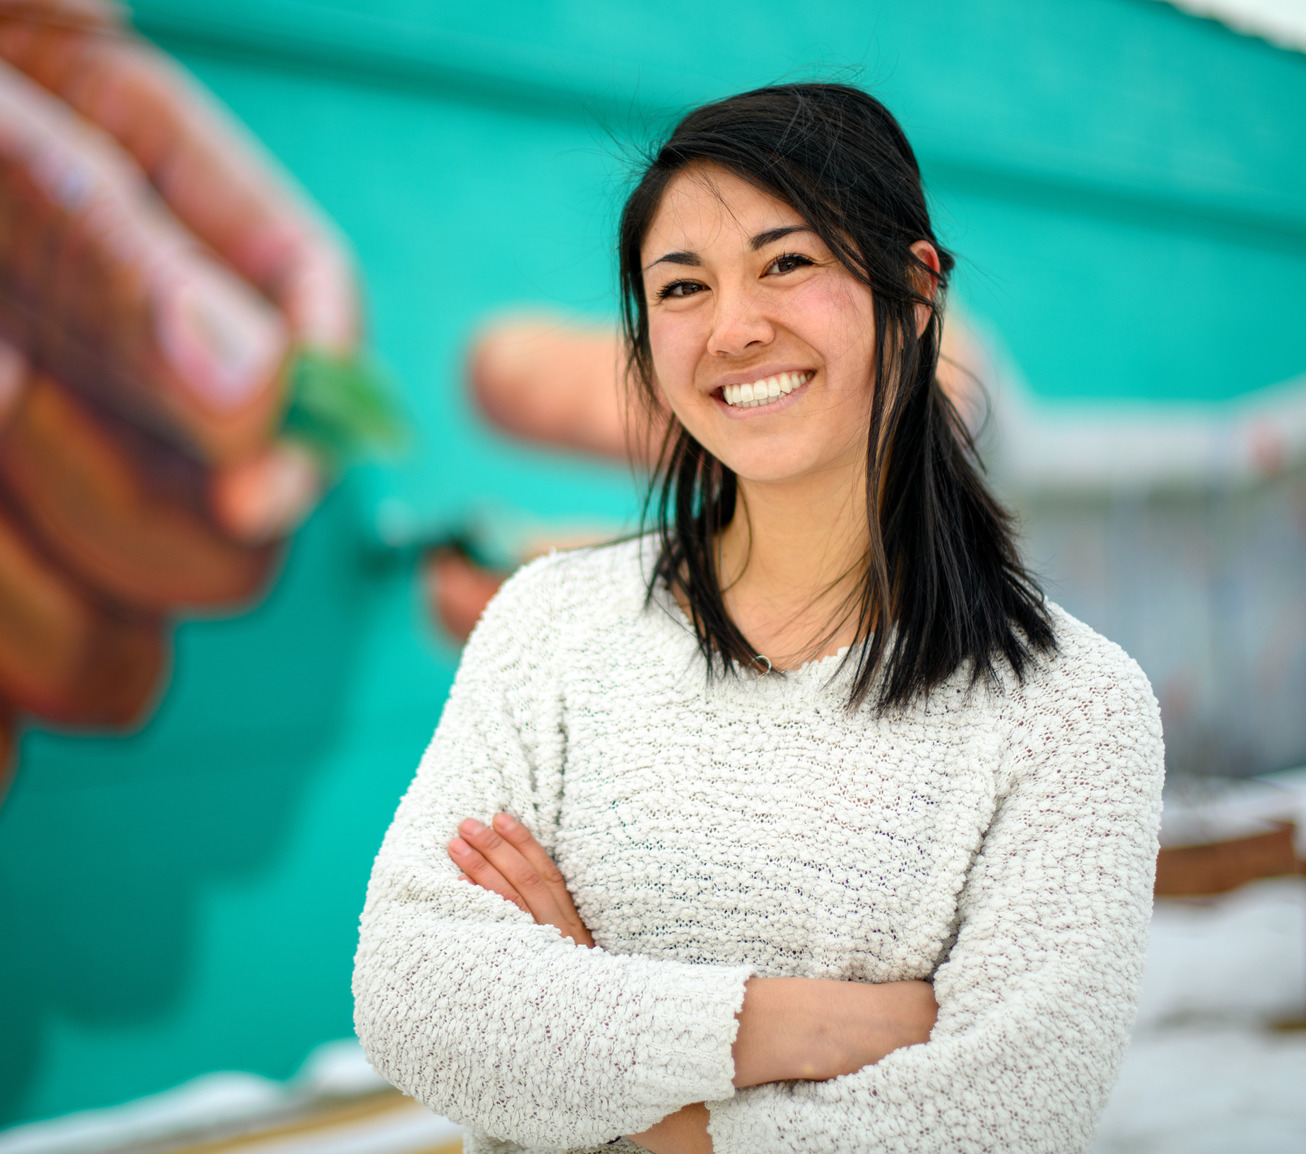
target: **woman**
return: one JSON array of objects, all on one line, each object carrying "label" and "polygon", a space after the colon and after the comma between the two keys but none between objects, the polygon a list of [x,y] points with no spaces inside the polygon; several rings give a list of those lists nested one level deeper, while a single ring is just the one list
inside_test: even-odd
[{"label": "woman", "polygon": [[655,413],[670,411],[654,534],[614,546],[549,557],[522,570],[491,604],[469,645],[435,737],[380,852],[369,892],[355,979],[358,1031],[376,1067],[405,1091],[474,1129],[474,1150],[579,1149],[626,1141],[657,1152],[1076,1151],[1087,1146],[1126,1042],[1145,945],[1163,757],[1157,709],[1145,677],[1121,651],[1045,601],[1017,557],[1005,516],[981,484],[967,436],[934,379],[950,257],[933,237],[912,150],[886,109],[843,85],[790,85],[745,94],[690,113],[650,165],[624,212],[619,253],[632,374]]}]

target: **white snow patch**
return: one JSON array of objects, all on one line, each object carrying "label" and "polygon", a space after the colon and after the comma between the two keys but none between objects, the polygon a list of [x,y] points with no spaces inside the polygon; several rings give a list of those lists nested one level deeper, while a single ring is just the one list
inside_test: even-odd
[{"label": "white snow patch", "polygon": [[178,1136],[232,1126],[271,1115],[285,1106],[285,1089],[280,1083],[248,1073],[222,1072],[201,1076],[172,1089],[110,1108],[78,1112],[52,1120],[15,1127],[0,1136],[0,1154],[90,1154],[151,1144]]},{"label": "white snow patch", "polygon": [[[253,1132],[306,1113],[317,1104],[357,1097],[387,1089],[388,1083],[373,1070],[355,1039],[326,1043],[312,1051],[297,1074],[285,1083],[241,1071],[206,1074],[169,1090],[109,1108],[79,1112],[50,1120],[15,1127],[0,1135],[0,1154],[101,1154],[130,1151]],[[356,1149],[371,1154],[417,1149],[454,1138],[462,1129],[415,1104],[413,1110],[354,1136],[342,1131],[339,1151],[319,1141],[313,1154],[351,1154]]]},{"label": "white snow patch", "polygon": [[1139,1016],[1118,1084],[1107,1107],[1093,1154],[1300,1154],[1306,1151],[1306,1032],[1278,1033],[1270,1027],[1273,1020],[1306,1016],[1306,878],[1277,878],[1254,883],[1221,898],[1199,901],[1157,900]]}]

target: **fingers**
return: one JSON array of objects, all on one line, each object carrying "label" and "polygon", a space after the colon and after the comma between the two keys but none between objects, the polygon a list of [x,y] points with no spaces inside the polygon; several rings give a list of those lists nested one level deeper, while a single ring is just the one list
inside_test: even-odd
[{"label": "fingers", "polygon": [[291,441],[277,441],[249,457],[213,472],[209,485],[209,506],[219,525],[239,541],[257,544],[287,535],[296,528],[316,502],[325,484],[322,468],[317,459],[306,449]]},{"label": "fingers", "polygon": [[450,854],[457,865],[474,881],[482,885],[479,874],[490,879],[484,887],[506,896],[503,886],[511,890],[518,905],[527,910],[538,923],[552,925],[581,945],[592,946],[593,940],[577,913],[561,873],[528,831],[505,813],[494,818],[494,828],[484,826],[473,819],[466,819],[459,827],[460,837],[450,843]]},{"label": "fingers", "polygon": [[137,162],[179,222],[279,305],[296,337],[338,354],[350,351],[358,337],[358,305],[355,276],[345,245],[333,228],[314,210],[272,158],[190,78],[162,54],[125,31],[87,30],[21,18],[0,25],[0,55],[63,99],[83,117],[100,128]]},{"label": "fingers", "polygon": [[504,573],[483,569],[462,555],[452,550],[440,550],[424,559],[423,570],[426,597],[430,611],[452,638],[461,643],[467,640],[487,605],[506,577]]},{"label": "fingers", "polygon": [[473,393],[486,416],[499,427],[526,439],[616,459],[644,462],[649,459],[649,442],[638,437],[628,438],[623,352],[615,328],[587,328],[546,317],[509,318],[490,326],[472,343],[466,369]]},{"label": "fingers", "polygon": [[13,718],[27,712],[62,725],[122,726],[142,719],[166,674],[166,636],[160,615],[178,606],[209,606],[246,600],[261,588],[277,558],[268,541],[291,529],[320,492],[320,473],[302,448],[270,441],[282,415],[284,369],[299,339],[346,353],[358,335],[354,280],[345,248],[274,166],[168,59],[121,27],[115,6],[98,0],[15,0],[0,9],[0,778],[12,743]]},{"label": "fingers", "polygon": [[507,885],[516,894],[520,904],[538,921],[556,924],[560,914],[555,897],[539,873],[517,848],[506,841],[494,830],[473,819],[467,819],[459,825],[460,839],[470,850],[459,863],[473,880],[480,884],[478,873],[490,878],[496,883],[486,887],[499,892],[498,884]]},{"label": "fingers", "polygon": [[[0,438],[0,483],[51,552],[83,580],[121,602],[160,612],[180,606],[215,606],[250,599],[270,573],[275,557],[272,549],[245,547],[214,527],[200,511],[208,500],[201,468],[179,455],[97,415],[48,377],[36,376]],[[131,453],[123,438],[136,441]]]},{"label": "fingers", "polygon": [[570,895],[566,890],[565,880],[550,856],[546,853],[526,827],[506,813],[495,814],[492,820],[493,830],[518,851],[535,874],[557,895],[560,889],[566,896],[566,904],[571,905]]},{"label": "fingers", "polygon": [[[594,945],[593,939],[580,917],[560,870],[526,827],[506,813],[499,813],[491,820],[495,831],[523,857],[530,872],[522,875],[540,879],[542,894],[546,894],[557,917],[547,919],[577,944],[589,947]],[[520,891],[527,895],[529,905],[531,889],[527,887]]]},{"label": "fingers", "polygon": [[533,914],[526,902],[502,873],[465,839],[460,837],[452,840],[448,846],[449,856],[460,869],[464,871],[463,876],[480,887],[498,894],[527,913]]},{"label": "fingers", "polygon": [[237,460],[266,440],[281,413],[280,378],[290,350],[290,334],[278,313],[261,295],[202,249],[158,202],[130,159],[107,137],[19,73],[0,68],[0,190],[5,202],[5,228],[0,231],[0,324],[5,335],[30,358],[62,381],[183,443],[205,460]]},{"label": "fingers", "polygon": [[148,711],[166,667],[164,634],[155,618],[102,604],[71,580],[31,543],[11,514],[0,505],[0,696],[20,710],[59,724],[112,727],[134,724]]}]

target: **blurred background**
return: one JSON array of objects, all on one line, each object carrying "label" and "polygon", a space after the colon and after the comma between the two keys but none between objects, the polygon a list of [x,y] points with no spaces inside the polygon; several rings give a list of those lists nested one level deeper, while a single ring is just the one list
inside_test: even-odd
[{"label": "blurred background", "polygon": [[352,1046],[349,974],[371,858],[438,717],[465,630],[504,571],[542,544],[636,525],[640,475],[621,456],[612,391],[615,220],[641,149],[695,103],[778,80],[831,79],[863,85],[898,115],[920,158],[940,237],[959,255],[948,340],[958,389],[1053,598],[1139,659],[1161,700],[1168,745],[1166,843],[1144,1012],[1098,1151],[1303,1151],[1306,1143],[1306,932],[1306,881],[1299,875],[1306,767],[1306,6],[1293,0],[990,0],[659,3],[397,0],[144,0],[117,11],[90,0],[0,2],[0,746],[11,743],[0,833],[0,1152],[237,1149],[411,1151],[456,1148],[457,1132],[381,1092]]}]

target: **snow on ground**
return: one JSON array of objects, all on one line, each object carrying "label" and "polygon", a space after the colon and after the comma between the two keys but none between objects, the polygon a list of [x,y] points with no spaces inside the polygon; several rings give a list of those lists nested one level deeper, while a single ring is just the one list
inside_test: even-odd
[{"label": "snow on ground", "polygon": [[1306,1030],[1276,1032],[1270,1024],[1276,1020],[1306,1017],[1306,877],[1261,880],[1215,900],[1157,899],[1142,1000],[1131,1046],[1091,1154],[1306,1154]]}]

